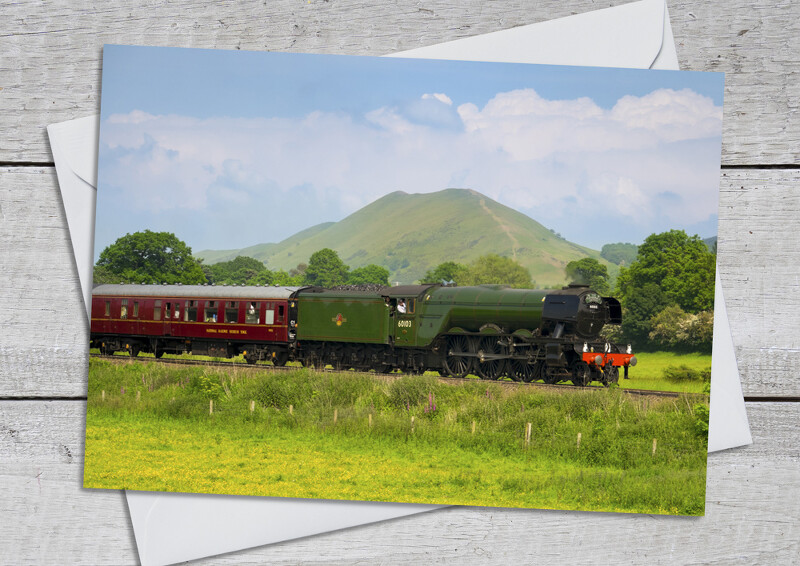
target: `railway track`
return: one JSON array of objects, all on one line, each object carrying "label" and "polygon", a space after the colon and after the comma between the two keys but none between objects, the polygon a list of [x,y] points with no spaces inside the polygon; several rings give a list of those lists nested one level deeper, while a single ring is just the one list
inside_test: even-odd
[{"label": "railway track", "polygon": [[[127,356],[106,355],[91,353],[91,358],[102,359],[120,363],[145,362],[152,362],[169,365],[196,366],[219,368],[235,368],[247,371],[257,370],[278,372],[298,369],[301,366],[280,366],[261,364],[248,364],[243,362],[164,358],[152,358],[148,357],[134,358]],[[590,386],[577,388],[573,385],[561,384],[548,384],[536,382],[529,383],[501,380],[481,380],[477,378],[458,378],[438,376],[438,380],[443,383],[462,384],[466,381],[485,381],[489,383],[495,383],[502,387],[508,388],[531,387],[553,390],[588,391],[604,391],[608,388],[601,386]],[[675,392],[620,388],[624,393],[632,395],[671,398],[678,398],[683,393]],[[370,375],[379,377],[386,380],[398,379],[409,374],[395,373],[386,373],[364,372]],[[351,373],[347,370],[337,370],[324,367],[321,371],[328,373]],[[691,394],[687,394],[701,396],[702,394]]]}]

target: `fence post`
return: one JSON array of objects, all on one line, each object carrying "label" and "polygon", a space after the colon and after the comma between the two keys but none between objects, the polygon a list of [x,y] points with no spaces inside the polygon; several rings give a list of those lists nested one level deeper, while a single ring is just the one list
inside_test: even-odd
[{"label": "fence post", "polygon": [[255,404],[254,400],[251,400],[250,402],[249,409],[252,414],[254,412]]},{"label": "fence post", "polygon": [[413,415],[411,418],[411,433],[413,434],[415,429],[414,425],[415,421],[415,417]]},{"label": "fence post", "polygon": [[293,405],[290,404],[289,407],[289,414],[292,415],[293,415]]},{"label": "fence post", "polygon": [[369,428],[372,428],[372,416],[371,412],[368,416],[368,422]]},{"label": "fence post", "polygon": [[335,425],[336,424],[338,419],[338,409],[334,409],[333,421]]},{"label": "fence post", "polygon": [[105,390],[102,390],[101,395],[101,400],[104,401],[105,401]]},{"label": "fence post", "polygon": [[580,446],[582,435],[580,431],[577,435],[577,449],[581,448],[580,447]]},{"label": "fence post", "polygon": [[213,414],[213,399],[210,399],[209,402],[209,414]]},{"label": "fence post", "polygon": [[474,435],[476,431],[476,421],[474,420],[472,421],[471,430],[471,434]]},{"label": "fence post", "polygon": [[531,435],[532,427],[532,423],[528,422],[526,427],[525,442],[526,448],[528,448],[530,444]]},{"label": "fence post", "polygon": [[141,395],[141,391],[137,391],[137,395],[136,398],[137,402],[140,401]]},{"label": "fence post", "polygon": [[652,456],[656,456],[655,455],[657,448],[657,439],[655,438],[653,439],[652,448]]}]

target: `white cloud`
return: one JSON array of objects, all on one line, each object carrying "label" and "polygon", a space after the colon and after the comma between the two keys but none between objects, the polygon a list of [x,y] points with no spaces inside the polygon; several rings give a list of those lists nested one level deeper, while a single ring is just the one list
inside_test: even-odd
[{"label": "white cloud", "polygon": [[157,116],[138,111],[109,117],[102,126],[101,179],[122,189],[134,209],[162,212],[175,209],[234,206],[241,209],[267,207],[275,194],[298,200],[292,225],[300,228],[336,217],[303,217],[310,209],[349,213],[391,191],[430,192],[454,186],[475,189],[546,223],[578,214],[607,223],[621,221],[641,223],[659,218],[676,223],[702,220],[715,213],[722,109],[710,100],[691,91],[660,90],[641,97],[625,96],[609,111],[587,98],[547,101],[530,88],[497,94],[481,108],[470,102],[451,109],[452,100],[443,93],[426,94],[406,106],[377,108],[360,117],[336,112],[315,112],[301,118],[196,118],[173,115]]},{"label": "white cloud", "polygon": [[453,102],[446,94],[440,93],[428,93],[424,94],[420,97],[424,100],[434,99],[447,105],[448,106],[452,106]]}]

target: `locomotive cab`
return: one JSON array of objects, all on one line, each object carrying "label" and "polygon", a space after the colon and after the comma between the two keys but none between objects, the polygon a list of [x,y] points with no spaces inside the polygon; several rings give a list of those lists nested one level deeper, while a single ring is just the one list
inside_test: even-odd
[{"label": "locomotive cab", "polygon": [[544,299],[542,315],[542,335],[558,338],[567,335],[573,335],[583,339],[595,339],[606,323],[617,324],[621,323],[621,308],[617,299],[602,297],[586,285],[570,285],[559,290],[549,293]]}]

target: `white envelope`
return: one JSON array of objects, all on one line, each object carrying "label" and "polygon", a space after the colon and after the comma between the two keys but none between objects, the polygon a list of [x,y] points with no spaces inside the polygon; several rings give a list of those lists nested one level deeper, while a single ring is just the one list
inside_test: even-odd
[{"label": "white envelope", "polygon": [[[140,559],[143,565],[168,564],[316,534],[439,508],[438,506],[401,504],[138,492],[126,492]],[[663,0],[644,0],[630,4],[400,53],[392,56],[643,68],[678,69],[678,63],[667,11]],[[98,124],[96,115],[47,127],[88,315],[91,291]],[[721,286],[717,274],[709,442],[709,452],[752,443]]]}]

